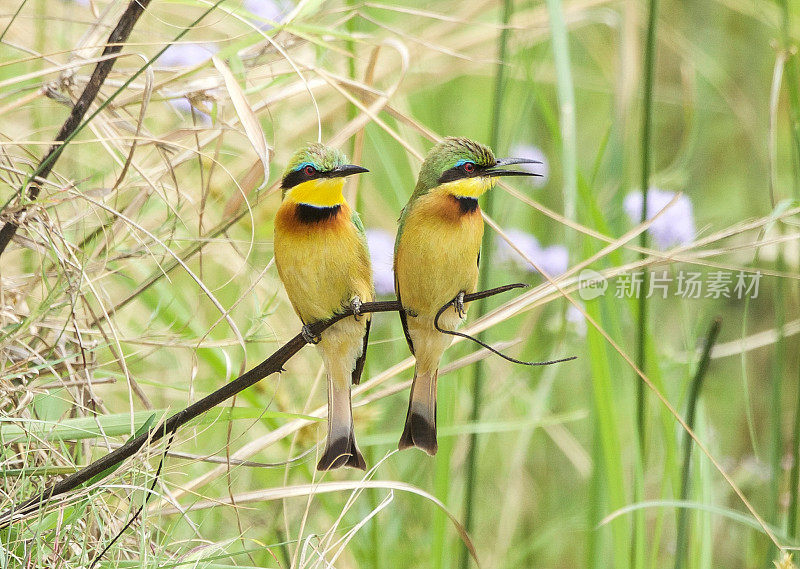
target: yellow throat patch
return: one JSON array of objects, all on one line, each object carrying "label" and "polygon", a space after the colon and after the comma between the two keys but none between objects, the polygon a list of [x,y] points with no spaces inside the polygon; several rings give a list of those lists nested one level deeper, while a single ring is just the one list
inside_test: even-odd
[{"label": "yellow throat patch", "polygon": [[451,182],[447,182],[438,186],[439,190],[452,194],[459,197],[464,197],[477,198],[490,189],[495,186],[495,177],[486,177],[478,176],[476,177],[466,178],[455,180]]},{"label": "yellow throat patch", "polygon": [[319,178],[303,182],[291,188],[288,192],[285,199],[292,202],[305,204],[317,207],[332,207],[344,203],[344,198],[342,192],[345,179],[341,177],[334,178]]}]

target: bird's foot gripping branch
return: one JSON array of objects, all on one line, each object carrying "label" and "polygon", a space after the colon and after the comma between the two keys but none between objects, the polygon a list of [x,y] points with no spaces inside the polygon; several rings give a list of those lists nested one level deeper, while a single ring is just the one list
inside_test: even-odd
[{"label": "bird's foot gripping branch", "polygon": [[[79,471],[51,485],[41,492],[0,512],[0,529],[9,526],[46,506],[49,500],[77,488],[90,481],[94,482],[113,471],[113,467],[136,453],[146,444],[157,441],[176,432],[179,428],[200,415],[222,403],[271,374],[282,371],[284,364],[309,342],[309,338],[317,337],[329,327],[343,318],[353,315],[352,305],[330,319],[313,323],[282,346],[261,363],[221,388],[171,416],[163,423],[132,439],[114,451],[93,462]],[[398,301],[364,302],[358,309],[360,313],[392,312],[403,309]],[[470,294],[464,295],[463,302],[470,302],[527,286],[519,282]],[[439,328],[437,319],[437,329],[444,333],[461,336],[474,341],[510,361],[527,365],[544,365],[575,359],[574,357],[548,362],[523,362],[506,356],[484,343],[466,334]],[[454,299],[441,308],[439,316],[454,303]]]}]

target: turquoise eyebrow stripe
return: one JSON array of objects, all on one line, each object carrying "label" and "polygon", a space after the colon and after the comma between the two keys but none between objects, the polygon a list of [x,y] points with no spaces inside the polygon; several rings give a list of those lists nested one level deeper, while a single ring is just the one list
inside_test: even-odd
[{"label": "turquoise eyebrow stripe", "polygon": [[294,171],[298,171],[306,167],[307,166],[311,166],[316,168],[314,164],[310,162],[306,161],[301,163],[294,169]]},{"label": "turquoise eyebrow stripe", "polygon": [[455,167],[458,167],[468,162],[471,162],[471,160],[462,159],[458,161],[457,161],[455,165]]}]

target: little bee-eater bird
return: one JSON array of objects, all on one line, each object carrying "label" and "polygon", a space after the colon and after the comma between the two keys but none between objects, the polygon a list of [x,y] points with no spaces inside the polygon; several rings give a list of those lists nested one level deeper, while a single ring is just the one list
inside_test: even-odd
[{"label": "little bee-eater bird", "polygon": [[[367,466],[355,442],[351,402],[350,383],[358,384],[364,365],[370,325],[370,315],[360,315],[360,303],[374,300],[374,292],[369,255],[363,226],[357,213],[349,207],[342,194],[345,177],[369,171],[363,167],[347,164],[345,156],[338,150],[314,143],[303,148],[292,157],[282,179],[283,201],[276,214],[274,228],[274,254],[278,273],[293,307],[303,324],[303,335],[308,342],[316,344],[326,369],[328,384],[328,420],[326,446],[317,467],[318,471],[348,466],[364,470]],[[347,307],[351,307],[356,315],[338,321],[315,338],[308,325],[333,317]]]},{"label": "little bee-eater bird", "polygon": [[437,331],[434,325],[437,312],[448,302],[455,301],[439,318],[439,327],[453,331],[467,315],[463,300],[465,294],[474,292],[477,285],[481,243],[484,226],[477,198],[493,187],[498,176],[537,175],[529,172],[499,169],[507,165],[538,162],[533,160],[509,158],[497,160],[488,147],[465,138],[446,138],[431,149],[423,163],[415,189],[401,214],[395,246],[394,269],[396,294],[402,306],[400,314],[404,332],[409,346],[416,359],[416,364],[405,425],[399,444],[400,450],[416,446],[433,456],[438,448],[436,430],[436,396],[438,368],[442,354],[452,341],[452,336]]}]

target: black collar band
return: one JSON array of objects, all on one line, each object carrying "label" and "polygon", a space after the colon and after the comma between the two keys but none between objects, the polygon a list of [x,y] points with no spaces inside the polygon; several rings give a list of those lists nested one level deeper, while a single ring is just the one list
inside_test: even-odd
[{"label": "black collar band", "polygon": [[296,214],[299,221],[308,224],[326,221],[334,217],[340,210],[342,206],[338,205],[327,207],[319,207],[302,203],[298,203],[296,209]]},{"label": "black collar band", "polygon": [[453,198],[458,202],[461,214],[463,215],[474,212],[478,209],[478,202],[477,198],[461,196],[452,195]]}]

